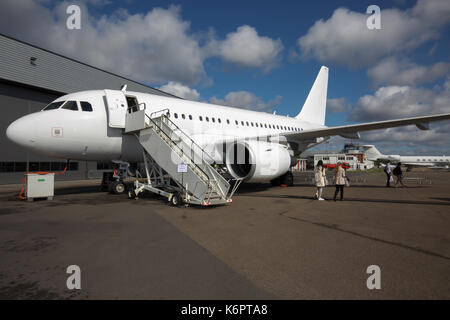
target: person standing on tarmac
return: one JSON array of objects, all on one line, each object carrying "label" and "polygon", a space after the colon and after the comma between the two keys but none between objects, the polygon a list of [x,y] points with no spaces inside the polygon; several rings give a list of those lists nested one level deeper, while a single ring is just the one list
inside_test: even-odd
[{"label": "person standing on tarmac", "polygon": [[315,182],[317,190],[315,194],[315,198],[322,201],[326,199],[322,198],[323,189],[325,186],[325,178],[326,174],[325,169],[323,166],[323,161],[319,160],[314,171]]},{"label": "person standing on tarmac", "polygon": [[386,187],[390,187],[390,182],[392,175],[392,170],[390,165],[390,161],[388,161],[385,167],[384,171],[386,175],[387,178]]},{"label": "person standing on tarmac", "polygon": [[403,176],[402,178],[403,173],[401,167],[401,162],[399,162],[393,171],[393,175],[396,177],[395,186],[396,188],[397,186],[397,184],[400,183],[402,187],[406,187],[405,186],[403,183]]},{"label": "person standing on tarmac", "polygon": [[334,196],[334,201],[336,201],[337,196],[340,191],[340,199],[342,202],[344,193],[344,188],[346,181],[346,174],[341,162],[338,162],[336,166],[336,171],[334,181],[335,181],[336,189]]}]

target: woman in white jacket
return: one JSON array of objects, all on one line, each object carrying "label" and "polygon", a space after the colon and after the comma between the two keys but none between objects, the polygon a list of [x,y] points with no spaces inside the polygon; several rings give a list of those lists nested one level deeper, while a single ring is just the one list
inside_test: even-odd
[{"label": "woman in white jacket", "polygon": [[340,191],[340,201],[343,201],[344,187],[347,179],[346,174],[341,162],[338,162],[336,167],[336,171],[334,181],[336,186],[336,190],[334,196],[334,201],[336,201],[337,196]]},{"label": "woman in white jacket", "polygon": [[316,167],[314,171],[315,175],[315,182],[317,190],[315,196],[318,200],[326,200],[322,198],[323,189],[325,186],[325,179],[326,173],[322,160],[319,160]]}]

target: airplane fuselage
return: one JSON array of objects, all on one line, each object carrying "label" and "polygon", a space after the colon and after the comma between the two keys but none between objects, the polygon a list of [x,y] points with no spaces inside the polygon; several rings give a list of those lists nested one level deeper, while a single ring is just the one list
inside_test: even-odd
[{"label": "airplane fuselage", "polygon": [[[17,143],[38,153],[57,158],[77,160],[91,160],[104,161],[109,160],[142,161],[142,151],[136,138],[131,135],[123,135],[123,129],[109,126],[111,113],[103,90],[96,90],[69,94],[58,98],[54,102],[76,101],[79,109],[75,110],[61,108],[52,110],[45,110],[25,116],[15,121],[8,129],[8,136]],[[326,127],[288,117],[253,111],[149,94],[134,92],[126,92],[126,97],[135,97],[141,108],[145,105],[145,112],[150,118],[160,111],[169,112],[171,120],[211,155],[217,155],[214,150],[223,140],[266,135],[272,135],[285,132],[301,131],[315,128]],[[323,141],[323,139],[311,139],[292,152],[297,154],[305,149]],[[88,102],[92,107],[92,111],[82,111],[81,102]],[[118,108],[123,108],[124,117],[127,107],[126,103]]]}]

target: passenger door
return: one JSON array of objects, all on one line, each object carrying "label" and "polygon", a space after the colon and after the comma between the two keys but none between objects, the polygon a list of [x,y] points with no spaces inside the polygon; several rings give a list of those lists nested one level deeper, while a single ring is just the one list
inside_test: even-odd
[{"label": "passenger door", "polygon": [[125,95],[122,91],[114,90],[110,90],[104,89],[108,110],[109,126],[115,128],[125,128],[125,122],[127,107],[127,103]]}]

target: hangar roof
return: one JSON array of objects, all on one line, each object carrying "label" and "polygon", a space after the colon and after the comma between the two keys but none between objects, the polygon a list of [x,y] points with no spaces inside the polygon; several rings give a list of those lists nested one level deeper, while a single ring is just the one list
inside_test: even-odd
[{"label": "hangar roof", "polygon": [[0,79],[64,94],[78,91],[100,89],[109,89],[118,90],[122,85],[127,84],[127,90],[155,94],[165,96],[175,97],[175,96],[126,78],[55,53],[0,34]]}]

